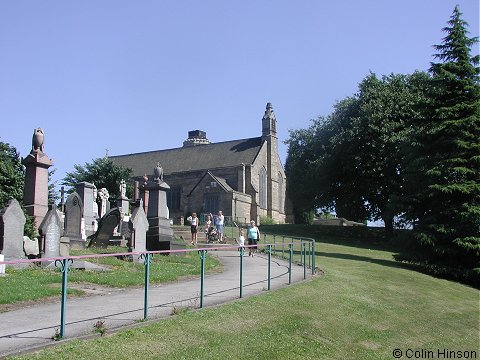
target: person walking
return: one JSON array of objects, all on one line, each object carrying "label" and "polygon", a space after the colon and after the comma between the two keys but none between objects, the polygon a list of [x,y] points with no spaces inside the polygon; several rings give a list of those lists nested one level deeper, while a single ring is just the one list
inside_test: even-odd
[{"label": "person walking", "polygon": [[218,214],[216,218],[216,227],[220,242],[223,242],[224,234],[224,216],[221,210],[217,212],[219,213]]},{"label": "person walking", "polygon": [[257,244],[260,238],[260,233],[258,228],[256,225],[254,220],[251,220],[250,224],[247,231],[247,235],[249,248],[249,256],[254,256],[257,250]]},{"label": "person walking", "polygon": [[191,244],[193,245],[197,245],[197,235],[199,223],[199,217],[198,219],[196,212],[192,213],[191,224]]}]

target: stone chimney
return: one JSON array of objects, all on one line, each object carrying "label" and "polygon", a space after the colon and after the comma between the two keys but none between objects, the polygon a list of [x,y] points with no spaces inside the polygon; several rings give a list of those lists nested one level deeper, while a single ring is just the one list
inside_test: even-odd
[{"label": "stone chimney", "polygon": [[206,132],[199,130],[188,131],[188,139],[183,142],[183,147],[186,147],[199,145],[210,144],[210,142],[207,138],[206,136]]}]

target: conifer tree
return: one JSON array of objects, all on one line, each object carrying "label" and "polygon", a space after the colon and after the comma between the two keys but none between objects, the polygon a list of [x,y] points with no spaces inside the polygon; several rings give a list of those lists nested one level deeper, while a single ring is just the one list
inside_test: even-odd
[{"label": "conifer tree", "polygon": [[412,219],[416,219],[415,236],[427,250],[429,261],[466,270],[477,279],[480,274],[479,258],[480,248],[480,113],[479,56],[471,56],[471,48],[479,39],[468,37],[467,24],[461,17],[461,11],[456,6],[446,28],[442,28],[446,34],[441,45],[433,46],[437,52],[434,56],[440,62],[431,64],[430,72],[432,76],[431,91],[431,107],[418,140],[412,174],[416,174],[409,180],[416,190],[413,196],[415,200],[411,209]]}]

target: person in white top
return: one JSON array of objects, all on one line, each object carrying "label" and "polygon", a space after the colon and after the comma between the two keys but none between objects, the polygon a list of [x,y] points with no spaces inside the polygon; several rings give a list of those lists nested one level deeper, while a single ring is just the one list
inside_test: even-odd
[{"label": "person in white top", "polygon": [[239,235],[237,242],[239,247],[243,247],[245,242],[244,234],[244,230],[240,228]]},{"label": "person in white top", "polygon": [[216,225],[217,231],[219,235],[219,241],[222,242],[223,242],[224,232],[224,216],[222,213],[222,211],[218,211],[218,214],[216,218]]},{"label": "person in white top", "polygon": [[208,241],[208,236],[211,225],[212,227],[211,215],[207,215],[206,217],[205,226],[204,230],[206,238],[205,239],[207,243]]},{"label": "person in white top", "polygon": [[196,212],[192,213],[191,224],[191,243],[192,245],[196,245],[197,243],[197,234],[199,223],[199,217],[198,219]]}]

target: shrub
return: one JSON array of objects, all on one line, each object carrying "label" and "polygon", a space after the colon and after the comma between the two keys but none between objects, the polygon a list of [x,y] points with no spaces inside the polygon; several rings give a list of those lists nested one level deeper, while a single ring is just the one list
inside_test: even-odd
[{"label": "shrub", "polygon": [[260,225],[274,225],[276,224],[274,220],[270,217],[266,216],[260,216]]}]

